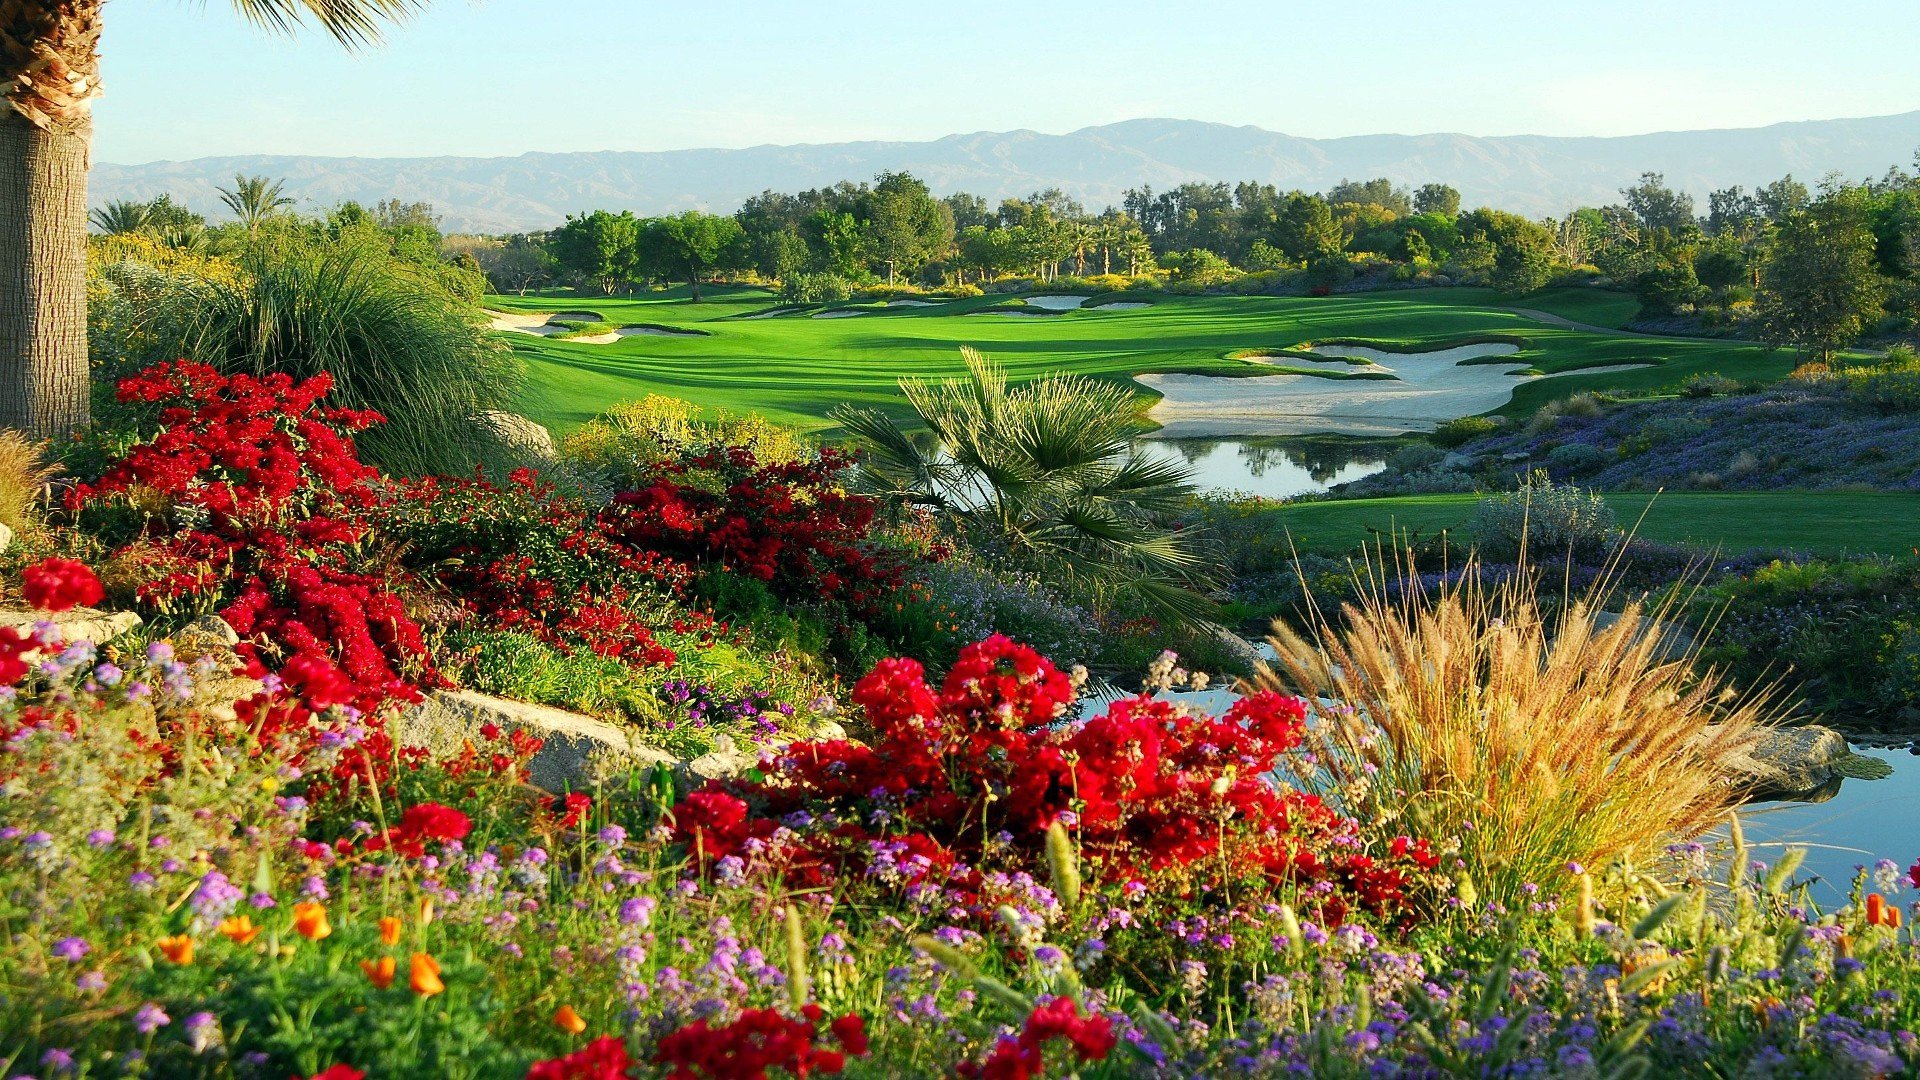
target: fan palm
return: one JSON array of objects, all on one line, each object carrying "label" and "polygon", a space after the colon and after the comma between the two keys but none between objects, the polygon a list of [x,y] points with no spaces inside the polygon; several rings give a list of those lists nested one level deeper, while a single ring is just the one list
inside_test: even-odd
[{"label": "fan palm", "polygon": [[[12,283],[0,303],[0,425],[41,437],[62,436],[88,421],[89,379],[86,333],[85,271],[87,227],[86,179],[91,131],[91,104],[101,91],[99,45],[105,0],[0,0],[0,173],[0,280]],[[427,0],[233,0],[236,11],[257,24],[285,32],[310,18],[349,48],[377,40],[382,22],[402,18]]]},{"label": "fan palm", "polygon": [[294,205],[294,199],[283,194],[284,180],[270,180],[263,176],[245,176],[236,174],[234,189],[218,188],[222,201],[249,231],[253,231],[280,210]]},{"label": "fan palm", "polygon": [[1190,467],[1136,453],[1133,393],[1122,386],[1074,375],[1058,375],[1011,387],[1003,371],[972,349],[963,349],[969,374],[964,378],[933,383],[904,379],[900,387],[930,435],[918,438],[882,412],[838,409],[834,416],[864,444],[860,482],[875,493],[934,510],[959,532],[1023,565],[1082,586],[1103,600],[1129,602],[1180,624],[1200,624],[1212,618],[1213,606],[1198,590],[1208,579],[1210,564],[1196,537],[1171,523],[1192,489]]},{"label": "fan palm", "polygon": [[94,229],[105,235],[138,233],[146,229],[152,220],[149,203],[137,201],[115,200],[102,205],[91,212],[90,221]]}]

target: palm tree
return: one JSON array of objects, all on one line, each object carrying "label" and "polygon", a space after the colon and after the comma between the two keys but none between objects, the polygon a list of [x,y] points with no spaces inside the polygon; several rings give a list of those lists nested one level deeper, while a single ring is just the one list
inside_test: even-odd
[{"label": "palm tree", "polygon": [[963,348],[968,376],[935,384],[903,379],[901,389],[932,436],[918,439],[882,412],[842,408],[833,414],[864,446],[860,483],[875,494],[931,509],[964,537],[1026,567],[1085,588],[1104,603],[1119,599],[1182,625],[1205,624],[1214,614],[1213,604],[1197,590],[1206,584],[1209,566],[1194,536],[1170,523],[1192,490],[1189,466],[1136,453],[1130,444],[1136,429],[1133,393],[1121,385],[1074,375],[1054,375],[1011,388],[1003,371],[971,348]]},{"label": "palm tree", "polygon": [[295,200],[283,194],[284,181],[260,176],[245,176],[236,174],[233,189],[219,188],[221,200],[250,232],[257,231],[259,226],[281,209],[295,205]]},{"label": "palm tree", "polygon": [[[61,436],[87,422],[89,393],[86,333],[85,267],[87,227],[86,182],[91,131],[91,104],[101,91],[99,42],[105,0],[0,0],[0,151],[0,425],[40,437]],[[309,17],[348,48],[376,41],[383,21],[402,18],[427,0],[232,0],[237,11],[252,22],[286,32]]]},{"label": "palm tree", "polygon": [[106,235],[137,233],[148,228],[151,217],[150,204],[141,201],[115,200],[107,203],[93,210],[89,218],[92,228]]}]

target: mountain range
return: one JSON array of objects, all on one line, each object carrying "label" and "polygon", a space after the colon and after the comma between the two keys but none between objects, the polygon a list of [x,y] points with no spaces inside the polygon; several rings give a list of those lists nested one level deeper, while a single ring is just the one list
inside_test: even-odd
[{"label": "mountain range", "polygon": [[1094,209],[1119,202],[1128,187],[1168,188],[1190,181],[1263,181],[1288,189],[1322,190],[1341,180],[1384,176],[1407,186],[1436,181],[1458,187],[1467,206],[1489,205],[1537,217],[1618,200],[1618,189],[1650,170],[1701,199],[1712,189],[1737,184],[1751,187],[1791,173],[1809,183],[1832,171],[1857,180],[1912,163],[1920,140],[1920,110],[1891,116],[1782,123],[1764,127],[1668,132],[1616,137],[1478,136],[1448,133],[1307,139],[1246,126],[1168,119],[1131,120],[1055,135],[1026,130],[958,134],[925,142],[883,141],[662,151],[531,152],[512,157],[371,158],[267,155],[214,157],[130,165],[95,163],[91,176],[91,202],[149,198],[164,192],[213,219],[221,214],[217,188],[241,173],[280,177],[304,210],[390,198],[433,203],[448,231],[506,232],[550,228],[575,211],[625,208],[647,215],[697,208],[727,213],[763,189],[794,191],[894,170],[912,171],[940,194],[965,190],[996,200],[1056,186]]}]

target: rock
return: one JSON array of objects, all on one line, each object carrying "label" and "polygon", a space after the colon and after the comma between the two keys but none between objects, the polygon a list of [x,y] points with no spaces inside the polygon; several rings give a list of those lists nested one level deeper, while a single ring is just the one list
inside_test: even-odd
[{"label": "rock", "polygon": [[61,641],[68,643],[82,641],[103,644],[142,625],[143,619],[132,611],[105,611],[84,607],[77,607],[63,612],[48,612],[40,610],[0,610],[0,626],[12,627],[23,634],[31,634],[37,624],[44,622],[53,624]]},{"label": "rock", "polygon": [[1884,763],[1853,753],[1845,737],[1833,729],[1815,724],[1763,729],[1742,750],[1724,762],[1738,784],[1759,797],[1779,797],[1813,792],[1844,777],[1867,777],[1886,774]]},{"label": "rock", "polygon": [[240,640],[237,632],[222,618],[212,615],[204,615],[193,620],[170,637],[178,657],[185,662],[191,662],[210,655],[224,660],[224,654],[233,654]]},{"label": "rock", "polygon": [[490,411],[482,414],[481,421],[497,434],[503,442],[515,450],[543,461],[553,461],[558,455],[549,429],[526,417],[505,411]]},{"label": "rock", "polygon": [[13,529],[3,523],[0,523],[0,552],[7,550],[11,545],[14,535]]},{"label": "rock", "polygon": [[469,690],[435,691],[422,703],[404,711],[393,721],[391,732],[400,745],[425,747],[437,755],[453,755],[475,738],[478,727],[490,722],[508,730],[521,730],[542,740],[542,748],[528,764],[528,780],[549,792],[576,791],[592,787],[596,780],[614,777],[634,768],[649,770],[661,764],[679,771],[692,771],[680,758],[640,741],[632,732],[589,716],[555,708],[495,697]]},{"label": "rock", "polygon": [[756,749],[740,749],[730,736],[721,733],[714,740],[714,749],[707,753],[686,763],[686,770],[699,780],[728,778],[741,775],[760,765],[760,752]]}]

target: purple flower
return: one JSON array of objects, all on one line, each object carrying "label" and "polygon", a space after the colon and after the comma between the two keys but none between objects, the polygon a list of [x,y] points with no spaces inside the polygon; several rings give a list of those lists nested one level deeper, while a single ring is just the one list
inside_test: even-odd
[{"label": "purple flower", "polygon": [[59,1048],[49,1048],[41,1056],[39,1060],[42,1066],[52,1072],[61,1073],[72,1071],[74,1059],[71,1050]]},{"label": "purple flower", "polygon": [[91,945],[85,940],[76,936],[70,936],[60,940],[54,944],[51,951],[56,956],[70,963],[77,963],[91,951]]},{"label": "purple flower", "polygon": [[115,834],[111,829],[100,828],[91,831],[86,835],[86,842],[91,846],[97,848],[103,848],[113,844],[116,838]]},{"label": "purple flower", "polygon": [[78,990],[90,992],[104,990],[109,983],[101,970],[90,970],[79,975],[75,980],[75,985]]},{"label": "purple flower", "polygon": [[203,1053],[220,1042],[218,1021],[211,1012],[201,1011],[189,1015],[184,1022],[183,1027],[186,1039],[196,1053]]},{"label": "purple flower", "polygon": [[149,1002],[140,1006],[133,1015],[133,1026],[138,1033],[150,1035],[160,1027],[170,1024],[172,1019],[155,1003]]}]

